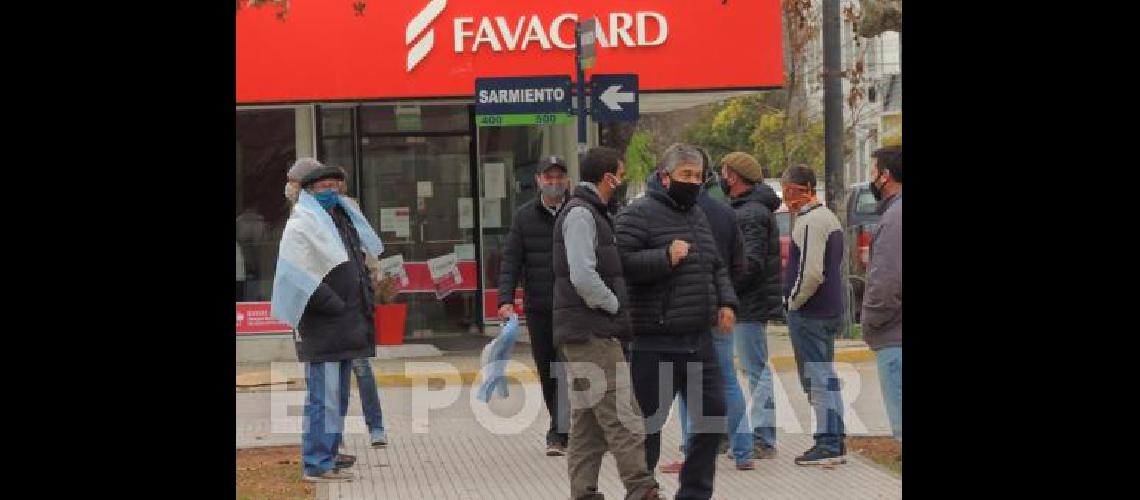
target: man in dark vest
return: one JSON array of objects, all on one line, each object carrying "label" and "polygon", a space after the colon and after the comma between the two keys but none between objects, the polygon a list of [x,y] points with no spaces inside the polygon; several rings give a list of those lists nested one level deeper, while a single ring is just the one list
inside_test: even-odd
[{"label": "man in dark vest", "polygon": [[565,369],[574,390],[570,396],[571,422],[567,461],[572,500],[604,499],[596,488],[603,455],[608,451],[613,454],[626,492],[626,500],[659,499],[659,487],[645,461],[644,430],[640,410],[632,394],[629,370],[620,343],[631,338],[628,302],[622,266],[607,205],[622,181],[624,166],[619,152],[611,148],[599,147],[587,151],[581,170],[581,181],[555,221],[553,259],[555,280],[553,309],[554,343],[565,361]]},{"label": "man in dark vest", "polygon": [[519,278],[523,278],[525,293],[524,307],[532,352],[540,378],[543,396],[551,421],[546,437],[547,456],[564,456],[568,437],[565,419],[565,402],[558,398],[558,377],[552,376],[551,365],[557,360],[553,342],[552,306],[554,281],[552,251],[555,218],[565,200],[568,186],[567,168],[563,159],[557,156],[541,158],[535,178],[540,191],[539,196],[523,204],[515,214],[502,253],[498,286],[499,318],[505,321],[515,312],[513,301]]},{"label": "man in dark vest", "polygon": [[732,332],[738,300],[705,213],[697,204],[703,178],[703,160],[699,151],[691,145],[679,145],[665,153],[665,171],[659,173],[662,188],[652,189],[618,213],[615,224],[625,278],[629,286],[630,308],[634,339],[630,347],[632,380],[639,405],[646,417],[647,466],[655,469],[660,453],[660,431],[666,419],[671,401],[679,391],[686,401],[692,426],[679,479],[678,499],[710,499],[713,492],[716,453],[720,436],[727,431],[725,382],[711,332],[718,324],[721,332]]}]

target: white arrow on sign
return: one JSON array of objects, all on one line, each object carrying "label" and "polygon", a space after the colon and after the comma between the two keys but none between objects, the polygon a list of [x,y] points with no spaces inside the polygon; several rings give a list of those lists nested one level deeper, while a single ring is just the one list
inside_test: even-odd
[{"label": "white arrow on sign", "polygon": [[635,100],[635,94],[632,92],[617,92],[623,87],[619,84],[609,86],[598,99],[613,111],[623,111],[619,103],[633,103]]}]

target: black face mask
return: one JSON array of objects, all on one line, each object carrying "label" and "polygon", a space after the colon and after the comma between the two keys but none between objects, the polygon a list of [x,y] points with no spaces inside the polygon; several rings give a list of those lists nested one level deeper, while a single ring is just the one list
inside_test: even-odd
[{"label": "black face mask", "polygon": [[694,205],[700,192],[701,184],[681,182],[674,179],[669,185],[667,193],[683,210],[687,210]]},{"label": "black face mask", "polygon": [[731,196],[730,193],[731,187],[726,179],[722,177],[720,177],[718,182],[721,189],[725,196]]},{"label": "black face mask", "polygon": [[871,193],[876,201],[881,201],[883,193],[880,186],[875,183],[883,176],[881,170],[879,174],[875,179],[870,182],[869,186]]}]

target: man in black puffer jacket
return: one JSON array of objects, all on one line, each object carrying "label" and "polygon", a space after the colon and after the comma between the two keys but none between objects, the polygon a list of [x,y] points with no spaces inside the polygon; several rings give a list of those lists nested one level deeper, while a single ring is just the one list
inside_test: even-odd
[{"label": "man in black puffer jacket", "polygon": [[542,392],[551,422],[546,437],[546,455],[551,456],[564,456],[568,440],[569,416],[565,408],[566,402],[559,398],[558,384],[565,384],[564,377],[553,376],[550,365],[557,360],[553,340],[552,306],[554,277],[552,251],[555,219],[566,197],[568,186],[567,168],[563,159],[557,156],[541,158],[536,176],[536,184],[540,190],[539,196],[523,204],[515,214],[503,249],[498,286],[499,319],[506,320],[515,313],[513,303],[516,287],[521,277],[524,282],[525,295],[524,306],[532,353],[540,377]]},{"label": "man in black puffer jacket", "polygon": [[776,458],[776,424],[771,369],[768,363],[766,335],[766,321],[782,317],[782,292],[780,278],[780,255],[779,232],[772,213],[782,204],[774,191],[763,182],[764,174],[761,166],[753,156],[742,152],[732,152],[721,158],[721,187],[729,196],[744,238],[745,255],[748,262],[747,272],[734,277],[734,284],[740,303],[734,340],[736,352],[748,377],[752,400],[751,419],[755,444],[754,456],[758,458]]},{"label": "man in black puffer jacket", "polygon": [[[615,226],[629,298],[634,337],[630,347],[630,368],[636,397],[646,419],[646,462],[652,471],[660,456],[660,433],[673,397],[680,391],[688,401],[693,425],[684,465],[681,471],[678,499],[707,499],[712,497],[715,471],[715,459],[719,438],[726,430],[724,418],[726,411],[724,381],[711,335],[715,325],[725,332],[732,331],[737,300],[733,291],[727,267],[723,262],[706,215],[696,204],[703,178],[701,153],[692,146],[679,144],[664,156],[665,171],[659,174],[664,191],[653,189],[618,213]],[[699,392],[690,393],[690,386],[699,386]],[[689,362],[700,368],[690,373]]]},{"label": "man in black puffer jacket", "polygon": [[[733,432],[721,437],[719,452],[728,451],[731,443],[731,453],[739,469],[746,470],[752,466],[753,443],[751,427],[744,421],[746,409],[745,401],[733,362],[733,337],[731,333],[713,333],[713,339],[724,377],[727,413],[729,429],[738,430],[742,429],[748,432]],[[703,175],[708,179],[703,183],[697,204],[707,217],[722,260],[729,264],[729,276],[737,276],[746,272],[743,242],[743,237],[737,224],[735,213],[728,203],[726,194],[723,200],[713,195],[709,189],[719,190],[719,183],[714,182],[714,166],[708,154],[703,148],[697,147],[703,158]],[[690,424],[687,414],[687,404],[684,398],[678,397],[678,410],[682,441],[682,453],[688,440]],[[683,466],[683,461],[675,461],[661,466],[662,472],[677,473]],[[663,190],[659,176],[656,171],[646,182],[650,189]],[[658,164],[658,171],[665,171],[664,161]],[[666,156],[675,146],[671,146],[662,157]]]}]

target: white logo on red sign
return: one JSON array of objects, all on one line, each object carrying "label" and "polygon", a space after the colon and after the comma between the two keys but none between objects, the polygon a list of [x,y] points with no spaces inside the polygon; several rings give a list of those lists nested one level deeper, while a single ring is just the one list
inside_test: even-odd
[{"label": "white logo on red sign", "polygon": [[[536,44],[544,50],[574,50],[574,41],[561,38],[561,26],[568,21],[576,22],[579,15],[566,13],[556,17],[549,23],[545,23],[538,15],[522,16],[512,19],[500,16],[466,17],[457,17],[452,20],[454,49],[456,53],[468,52],[475,53],[485,46],[495,52],[525,51]],[[643,12],[629,13],[615,12],[605,16],[598,16],[597,42],[604,48],[622,46],[631,47],[649,47],[663,45],[668,37],[668,21],[662,14],[655,12]],[[428,26],[440,16],[446,5],[446,0],[432,0],[406,25],[405,44],[410,46],[406,60],[406,71],[410,72],[426,58],[434,47],[435,29]],[[650,27],[656,27],[656,35],[650,39]]]},{"label": "white logo on red sign", "polygon": [[407,55],[407,69],[408,73],[427,56],[434,46],[434,29],[428,29],[429,24],[438,17],[446,6],[446,0],[431,0],[409,23],[406,27],[406,44],[411,45],[426,29],[426,34],[415,45],[411,47]]}]

